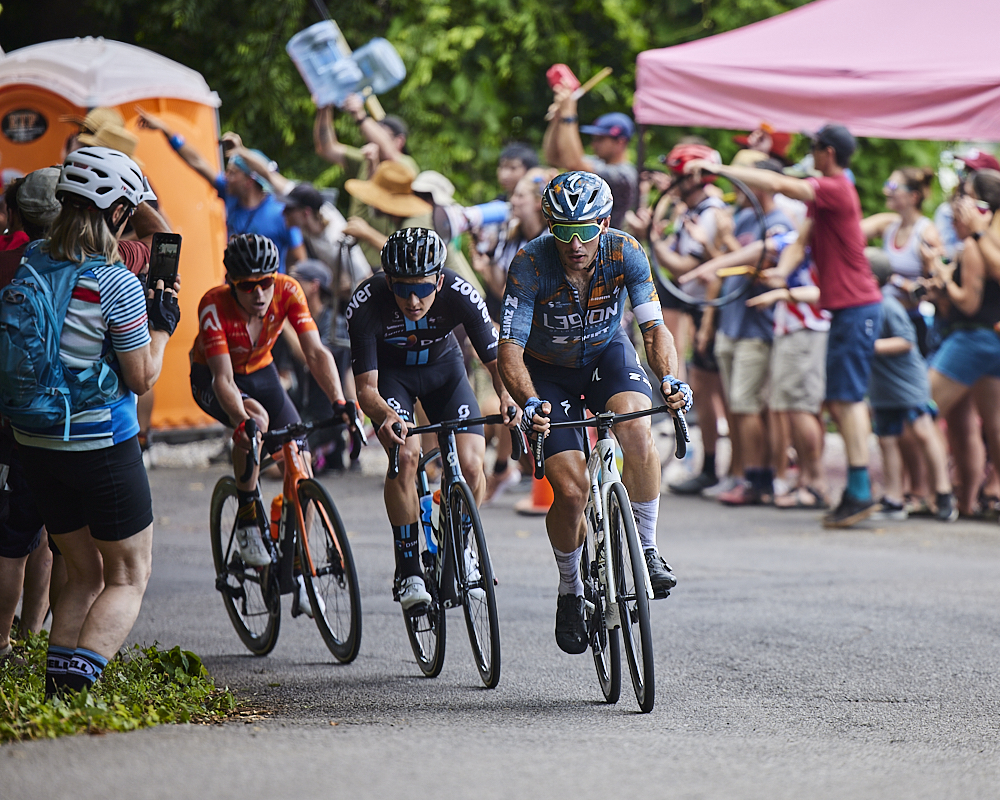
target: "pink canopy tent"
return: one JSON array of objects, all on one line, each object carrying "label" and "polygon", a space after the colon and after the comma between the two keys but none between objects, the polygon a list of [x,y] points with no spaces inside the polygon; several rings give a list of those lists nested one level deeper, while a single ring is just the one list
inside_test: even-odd
[{"label": "pink canopy tent", "polygon": [[806,6],[743,28],[686,44],[641,53],[638,58],[634,114],[640,124],[752,130],[763,121],[783,131],[815,130],[830,120],[844,124],[858,136],[955,141],[1000,140],[1000,59],[997,54],[1000,25],[1000,1],[978,0],[817,0]]}]

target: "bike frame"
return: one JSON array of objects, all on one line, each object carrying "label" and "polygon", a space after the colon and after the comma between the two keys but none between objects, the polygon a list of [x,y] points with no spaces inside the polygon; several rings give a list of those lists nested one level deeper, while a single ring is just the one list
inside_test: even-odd
[{"label": "bike frame", "polygon": [[[301,539],[307,563],[298,565],[303,574],[315,578],[316,574],[306,534],[306,522],[298,495],[298,483],[311,477],[303,457],[295,440],[283,442],[280,456],[266,456],[261,459],[261,471],[276,463],[283,464],[282,510],[277,532],[271,529],[269,509],[263,509],[263,497],[258,476],[257,492],[266,528],[278,548],[279,560],[279,584],[283,594],[292,591],[295,587],[293,571],[295,556],[295,533]],[[333,529],[323,507],[317,503],[317,508],[329,530]],[[343,563],[343,556],[337,540],[334,536],[332,540]],[[292,546],[287,556],[284,548],[287,541]]]},{"label": "bike frame", "polygon": [[[597,416],[598,440],[588,455],[587,466],[590,483],[590,494],[584,513],[593,523],[595,539],[595,549],[600,549],[597,578],[607,587],[607,607],[605,614],[606,627],[610,630],[622,626],[617,599],[614,565],[610,547],[610,516],[607,512],[608,496],[613,485],[620,484],[628,497],[627,491],[622,483],[615,457],[615,444],[610,432],[614,413],[605,412]],[[647,596],[651,601],[654,596],[647,568],[643,565],[644,582]]]}]

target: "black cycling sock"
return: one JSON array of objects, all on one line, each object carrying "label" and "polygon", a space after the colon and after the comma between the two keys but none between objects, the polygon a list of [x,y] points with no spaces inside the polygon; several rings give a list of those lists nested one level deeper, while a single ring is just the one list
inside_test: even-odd
[{"label": "black cycling sock", "polygon": [[392,526],[395,547],[397,568],[401,579],[417,576],[422,578],[422,573],[418,556],[419,550],[418,527],[417,522],[398,526]]},{"label": "black cycling sock", "polygon": [[256,519],[256,491],[244,491],[237,488],[238,507],[237,518],[242,521],[251,521]]},{"label": "black cycling sock", "polygon": [[64,684],[69,690],[78,691],[90,688],[101,675],[108,662],[105,658],[98,653],[78,647],[74,653],[66,672]]},{"label": "black cycling sock", "polygon": [[60,689],[65,685],[65,678],[69,665],[74,653],[73,649],[54,645],[50,645],[47,652],[46,661],[45,688],[45,698],[49,699],[57,694]]},{"label": "black cycling sock", "polygon": [[708,476],[716,477],[716,463],[715,465],[716,454],[705,452],[703,459],[702,473]]}]

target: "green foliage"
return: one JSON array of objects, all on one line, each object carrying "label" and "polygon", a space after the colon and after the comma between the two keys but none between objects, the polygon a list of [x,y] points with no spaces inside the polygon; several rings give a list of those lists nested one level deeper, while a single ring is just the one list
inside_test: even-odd
[{"label": "green foliage", "polygon": [[236,702],[229,689],[217,689],[198,655],[177,647],[165,652],[154,646],[143,648],[137,645],[126,654],[113,659],[92,691],[71,695],[66,699],[44,700],[45,655],[48,643],[47,631],[27,638],[17,650],[25,665],[8,660],[0,668],[0,741],[48,738],[83,732],[126,731],[168,723],[205,722],[226,718],[236,709]]},{"label": "green foliage", "polygon": [[[403,84],[380,99],[387,111],[405,118],[411,128],[410,147],[422,168],[437,169],[454,180],[460,201],[479,202],[496,195],[496,160],[505,142],[521,140],[540,148],[551,93],[544,73],[553,63],[566,62],[583,81],[607,65],[615,72],[580,102],[580,116],[587,120],[609,111],[630,109],[633,100],[636,56],[643,50],[674,45],[738,28],[806,4],[807,0],[410,0],[330,0],[329,11],[352,46],[359,47],[375,36],[386,36],[399,51],[409,72]],[[102,35],[151,49],[201,72],[222,100],[221,127],[239,131],[247,144],[268,153],[288,176],[330,186],[343,182],[341,171],[316,157],[311,139],[315,106],[284,48],[290,36],[321,19],[313,0],[266,3],[232,0],[53,0],[61,9],[51,18],[74,27],[74,35]],[[868,140],[863,142],[854,166],[866,213],[882,209],[881,184],[895,166],[937,164],[938,144]],[[697,132],[718,148],[727,161],[736,151],[731,132],[702,129],[653,128],[647,136],[647,164],[683,135]],[[3,42],[7,49],[54,36],[48,19],[8,9],[11,24]],[[343,142],[361,144],[355,123],[337,114],[336,130]]]}]

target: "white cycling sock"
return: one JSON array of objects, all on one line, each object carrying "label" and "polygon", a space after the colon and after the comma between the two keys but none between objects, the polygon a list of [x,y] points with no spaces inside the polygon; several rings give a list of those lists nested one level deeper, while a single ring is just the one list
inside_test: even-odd
[{"label": "white cycling sock", "polygon": [[656,527],[658,515],[659,503],[658,498],[650,501],[631,503],[636,524],[638,537],[643,550],[651,548],[656,549]]},{"label": "white cycling sock", "polygon": [[579,564],[583,544],[570,553],[565,553],[553,547],[553,551],[560,574],[558,593],[562,595],[567,594],[577,596],[583,596],[584,590],[579,568]]}]

